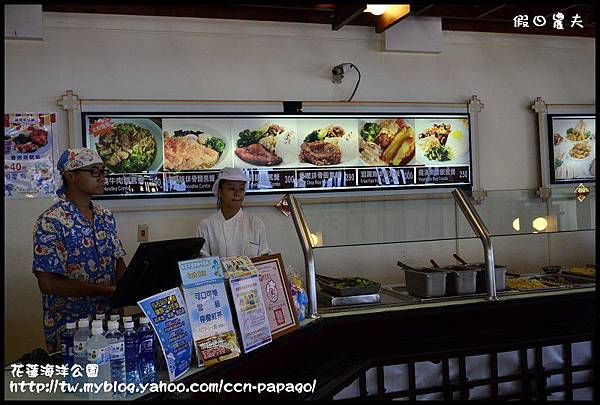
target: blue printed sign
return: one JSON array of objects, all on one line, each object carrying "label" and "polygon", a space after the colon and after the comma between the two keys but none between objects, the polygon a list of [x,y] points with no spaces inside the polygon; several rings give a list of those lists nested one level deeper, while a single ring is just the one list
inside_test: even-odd
[{"label": "blue printed sign", "polygon": [[191,287],[211,282],[222,282],[224,277],[220,261],[218,257],[209,257],[207,258],[195,259],[178,262],[182,280],[182,285],[185,287]]},{"label": "blue printed sign", "polygon": [[191,365],[192,345],[192,334],[189,320],[187,314],[184,301],[179,288],[173,288],[139,301],[138,304],[144,313],[149,319],[154,330],[159,339],[165,360],[167,364],[169,375],[169,380],[174,381],[188,371]]},{"label": "blue printed sign", "polygon": [[209,257],[178,262],[181,275],[185,300],[191,324],[195,347],[198,359],[198,366],[208,366],[230,358],[237,357],[240,353],[227,294],[224,283],[224,278],[219,257]]}]

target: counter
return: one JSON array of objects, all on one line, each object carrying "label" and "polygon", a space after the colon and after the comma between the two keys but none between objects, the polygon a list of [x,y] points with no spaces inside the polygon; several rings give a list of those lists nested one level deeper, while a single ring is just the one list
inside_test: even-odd
[{"label": "counter", "polygon": [[[219,394],[199,393],[191,394],[149,393],[140,399],[239,399],[246,398],[269,399],[327,399],[348,397],[350,388],[350,397],[399,398],[417,399],[427,395],[437,395],[439,399],[464,399],[477,398],[476,389],[484,387],[488,390],[484,397],[499,399],[544,399],[558,392],[564,392],[564,399],[578,398],[580,390],[592,390],[593,378],[588,375],[594,368],[591,348],[580,351],[581,345],[595,340],[596,301],[595,288],[579,288],[523,294],[509,294],[494,303],[478,298],[349,310],[325,313],[318,319],[305,322],[301,328],[276,340],[269,345],[207,369],[193,369],[179,381],[186,384],[215,382],[268,383],[311,383],[316,380],[315,391],[307,394],[273,393]],[[406,370],[407,388],[394,390],[390,382],[397,370]],[[478,372],[490,368],[481,379],[470,376],[474,369],[471,365],[476,356],[488,356],[488,360],[478,366]],[[439,368],[439,383],[422,387],[422,378]],[[559,356],[563,360],[558,366],[548,363],[545,358],[549,348],[553,348],[552,356]],[[10,373],[5,373],[5,398],[20,399],[25,397],[9,393]],[[503,395],[503,384],[519,385],[508,395]],[[558,374],[565,379],[558,385],[551,381]],[[509,369],[509,375],[498,374],[502,367]],[[507,357],[505,353],[515,353],[516,361]],[[43,398],[59,398],[42,393]]]}]

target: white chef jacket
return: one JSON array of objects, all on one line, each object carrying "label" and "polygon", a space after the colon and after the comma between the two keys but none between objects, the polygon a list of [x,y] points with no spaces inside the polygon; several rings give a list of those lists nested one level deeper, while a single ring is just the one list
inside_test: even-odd
[{"label": "white chef jacket", "polygon": [[220,209],[216,213],[207,218],[203,219],[198,225],[197,236],[205,239],[205,243],[200,253],[201,257],[216,256],[222,257],[235,256],[243,256],[254,257],[266,254],[271,254],[266,237],[266,228],[262,220],[253,214],[247,213],[240,209],[236,215],[226,221]]}]

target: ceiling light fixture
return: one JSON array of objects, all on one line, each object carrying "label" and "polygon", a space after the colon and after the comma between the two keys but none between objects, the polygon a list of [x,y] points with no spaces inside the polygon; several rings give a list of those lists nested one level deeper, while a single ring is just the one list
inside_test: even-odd
[{"label": "ceiling light fixture", "polygon": [[384,14],[389,5],[385,4],[368,4],[365,10],[364,11],[370,13],[374,15],[380,15]]}]

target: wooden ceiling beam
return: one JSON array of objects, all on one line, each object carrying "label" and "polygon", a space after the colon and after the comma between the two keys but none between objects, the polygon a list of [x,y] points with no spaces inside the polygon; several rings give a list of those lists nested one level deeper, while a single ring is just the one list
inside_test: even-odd
[{"label": "wooden ceiling beam", "polygon": [[335,32],[340,29],[345,25],[350,23],[366,9],[366,3],[362,4],[351,3],[345,4],[344,3],[336,5],[332,23],[332,28]]}]

